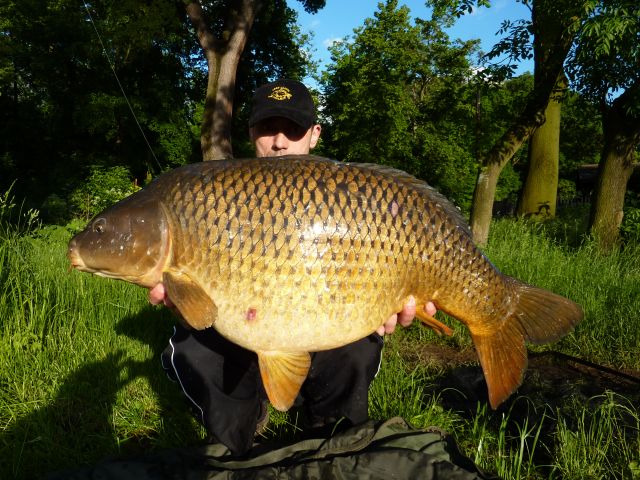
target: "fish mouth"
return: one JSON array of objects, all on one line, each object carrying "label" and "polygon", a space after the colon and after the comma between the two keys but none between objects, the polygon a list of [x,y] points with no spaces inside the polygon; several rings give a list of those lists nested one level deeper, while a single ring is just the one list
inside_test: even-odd
[{"label": "fish mouth", "polygon": [[77,247],[75,246],[75,242],[72,241],[69,246],[67,252],[67,257],[70,263],[70,269],[76,269],[80,271],[94,273],[91,269],[87,267],[85,263],[79,255]]},{"label": "fish mouth", "polygon": [[75,269],[82,272],[95,273],[96,271],[86,266],[86,264],[78,257],[74,257],[72,260],[70,257],[70,265],[69,269],[71,270]]}]

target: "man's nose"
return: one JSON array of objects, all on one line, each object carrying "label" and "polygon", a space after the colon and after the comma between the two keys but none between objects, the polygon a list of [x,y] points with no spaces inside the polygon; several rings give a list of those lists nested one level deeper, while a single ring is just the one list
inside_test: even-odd
[{"label": "man's nose", "polygon": [[282,132],[278,132],[274,137],[273,144],[275,150],[283,150],[288,148],[289,144],[289,140],[287,136]]}]

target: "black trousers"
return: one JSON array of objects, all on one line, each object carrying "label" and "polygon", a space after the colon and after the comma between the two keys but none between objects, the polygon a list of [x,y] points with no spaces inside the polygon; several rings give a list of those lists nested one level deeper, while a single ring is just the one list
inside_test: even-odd
[{"label": "black trousers", "polygon": [[[261,381],[256,354],[228,341],[211,328],[201,331],[192,330],[177,325],[168,346],[161,356],[162,364],[168,375],[179,383],[184,393],[193,406],[199,419],[213,437],[227,446],[235,454],[245,453],[252,445],[255,431],[262,409],[262,404],[267,398]],[[348,345],[336,349],[313,353],[310,370],[296,403],[301,402],[310,424],[318,425],[345,417],[353,424],[364,422],[368,417],[368,388],[379,369],[383,339],[375,333],[368,337]]]}]

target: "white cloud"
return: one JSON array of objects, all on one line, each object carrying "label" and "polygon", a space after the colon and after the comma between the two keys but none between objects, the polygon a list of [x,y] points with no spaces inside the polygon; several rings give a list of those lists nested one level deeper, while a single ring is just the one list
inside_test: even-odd
[{"label": "white cloud", "polygon": [[322,43],[325,48],[329,48],[331,46],[335,43],[341,43],[344,39],[340,37],[330,37],[326,39],[322,41]]}]

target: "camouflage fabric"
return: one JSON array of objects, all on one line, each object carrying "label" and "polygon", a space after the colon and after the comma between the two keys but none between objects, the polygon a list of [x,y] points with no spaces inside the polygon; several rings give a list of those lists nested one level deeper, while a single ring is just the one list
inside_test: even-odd
[{"label": "camouflage fabric", "polygon": [[410,479],[445,479],[468,480],[493,478],[483,473],[467,458],[461,455],[448,435],[438,429],[417,430],[410,427],[403,419],[397,417],[383,422],[369,421],[349,429],[328,439],[311,439],[275,448],[273,444],[256,444],[248,454],[242,457],[233,457],[227,448],[220,444],[207,445],[188,449],[177,449],[136,458],[107,460],[93,467],[73,472],[62,472],[47,477],[52,480],[116,480],[177,479],[200,480],[291,479]]}]

